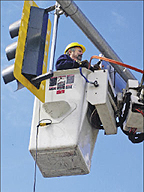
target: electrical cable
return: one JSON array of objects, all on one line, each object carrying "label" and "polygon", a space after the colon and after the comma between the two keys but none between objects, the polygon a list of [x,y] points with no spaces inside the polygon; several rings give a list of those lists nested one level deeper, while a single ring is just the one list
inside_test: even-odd
[{"label": "electrical cable", "polygon": [[[33,192],[35,192],[36,188],[36,172],[37,158],[37,151],[38,141],[38,137],[39,127],[42,126],[40,127],[46,126],[52,124],[52,120],[50,119],[44,119],[40,120],[40,100],[39,103],[39,118],[38,116],[39,119],[36,131],[36,145],[35,158],[34,173],[34,179]],[[42,123],[41,122],[43,121],[51,121],[49,122],[44,123],[46,122]]]},{"label": "electrical cable", "polygon": [[[50,119],[42,119],[41,121],[40,119],[38,126],[37,124],[38,128],[40,126],[43,127],[41,126],[46,126],[52,124],[52,120]],[[40,123],[43,121],[49,121],[51,122],[46,122]]]},{"label": "electrical cable", "polygon": [[96,80],[93,82],[89,81],[83,74],[82,71],[82,67],[79,67],[80,73],[82,77],[86,80],[86,83],[88,83],[92,84],[96,87],[100,86],[99,85],[97,81]]},{"label": "electrical cable", "polygon": [[143,111],[139,109],[135,109],[135,110],[143,115],[144,118],[144,112]]},{"label": "electrical cable", "polygon": [[107,61],[110,63],[112,63],[128,68],[134,70],[143,74],[144,74],[144,70],[139,69],[130,65],[128,65],[118,61],[104,57],[100,57],[95,55],[91,57],[90,60],[88,69],[89,69],[91,65],[91,61],[93,58]]},{"label": "electrical cable", "polygon": [[[35,192],[36,184],[36,171],[37,157],[37,151],[38,141],[38,137],[39,125],[37,125],[36,136],[36,146],[35,159],[35,164],[34,177],[34,183],[33,192]],[[39,107],[38,120],[40,123],[40,100],[39,103]]]},{"label": "electrical cable", "polygon": [[35,160],[35,164],[34,168],[35,166],[34,171],[34,181],[33,192],[35,192],[36,186],[36,171],[37,157],[37,150],[38,136],[38,130],[39,126],[37,126],[36,135],[36,147]]},{"label": "electrical cable", "polygon": [[120,116],[119,120],[119,124],[118,122],[117,127],[120,126],[121,127],[126,119],[126,117],[127,117],[130,106],[130,101],[132,93],[130,92],[129,92],[125,94],[124,103],[126,103],[126,105],[123,116]]},{"label": "electrical cable", "polygon": [[[36,186],[36,171],[37,157],[37,152],[38,138],[39,124],[37,125],[36,134],[36,146],[35,159],[34,172],[34,179],[33,192],[35,192]],[[39,107],[38,118],[38,122],[40,122],[40,100],[39,102]]]}]

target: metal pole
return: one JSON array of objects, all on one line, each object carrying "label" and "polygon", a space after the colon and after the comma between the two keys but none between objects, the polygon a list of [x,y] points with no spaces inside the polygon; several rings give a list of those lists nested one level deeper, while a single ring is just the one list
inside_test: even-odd
[{"label": "metal pole", "polygon": [[[65,12],[67,15],[71,17],[71,18],[78,26],[91,41],[104,56],[108,58],[116,60],[122,62],[122,61],[114,51],[105,40],[97,30],[88,19],[82,12],[76,4],[71,0],[67,0],[63,1],[61,0],[57,0],[57,1],[61,6],[61,7]],[[111,64],[123,79],[127,82],[128,79],[136,79],[132,73],[127,69],[121,66],[117,65]]]},{"label": "metal pole", "polygon": [[58,23],[59,17],[60,15],[58,11],[58,4],[56,1],[55,8],[55,14],[54,19],[53,32],[52,41],[51,48],[50,59],[49,68],[49,72],[52,72],[54,67],[54,60],[56,45],[57,35]]}]

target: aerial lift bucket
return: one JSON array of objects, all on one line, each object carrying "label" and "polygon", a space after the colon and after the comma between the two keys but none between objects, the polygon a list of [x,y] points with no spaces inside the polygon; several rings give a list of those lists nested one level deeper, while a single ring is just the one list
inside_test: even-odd
[{"label": "aerial lift bucket", "polygon": [[[36,162],[41,172],[44,177],[52,177],[74,175],[78,175],[87,174],[90,172],[91,162],[93,152],[98,132],[97,129],[91,127],[88,121],[87,117],[87,113],[88,103],[86,99],[86,90],[87,84],[84,78],[80,74],[78,69],[72,69],[68,70],[62,70],[54,72],[54,76],[50,79],[46,81],[46,96],[45,103],[41,103],[36,97],[35,99],[34,106],[30,140],[29,147],[30,152],[34,159],[36,159]],[[45,126],[39,126],[37,136],[37,126],[40,122],[50,123],[52,124]],[[83,69],[83,74],[87,77],[90,72],[91,73],[88,69]]]}]

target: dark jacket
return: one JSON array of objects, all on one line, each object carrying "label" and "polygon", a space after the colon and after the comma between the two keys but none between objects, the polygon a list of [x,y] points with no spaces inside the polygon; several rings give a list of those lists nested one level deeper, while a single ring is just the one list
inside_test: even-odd
[{"label": "dark jacket", "polygon": [[75,61],[72,59],[71,58],[71,57],[65,54],[62,55],[57,59],[56,64],[56,70],[71,69],[80,67],[79,66],[79,64]]}]

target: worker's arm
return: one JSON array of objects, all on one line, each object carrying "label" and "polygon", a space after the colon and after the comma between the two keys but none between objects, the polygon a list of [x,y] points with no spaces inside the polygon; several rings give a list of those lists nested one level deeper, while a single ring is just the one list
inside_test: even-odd
[{"label": "worker's arm", "polygon": [[57,59],[56,64],[56,70],[70,69],[74,68],[78,68],[79,66],[79,64],[68,56],[69,55],[64,54],[62,55]]}]

